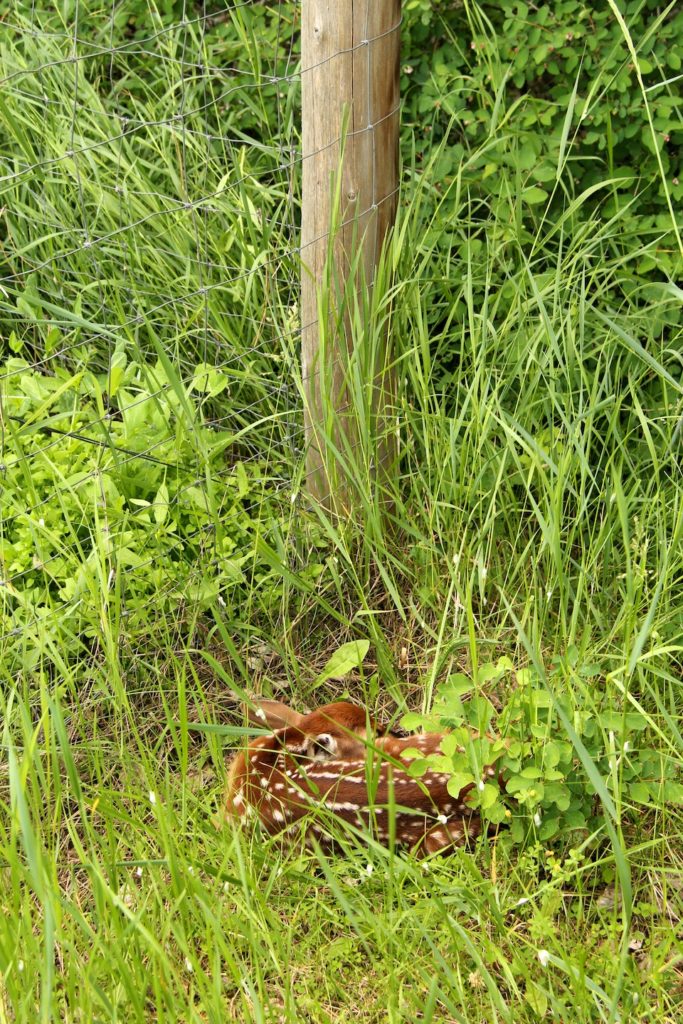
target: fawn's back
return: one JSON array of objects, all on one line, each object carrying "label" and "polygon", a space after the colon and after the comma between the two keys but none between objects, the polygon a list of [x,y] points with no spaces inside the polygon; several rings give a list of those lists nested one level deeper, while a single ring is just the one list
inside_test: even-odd
[{"label": "fawn's back", "polygon": [[[421,855],[461,844],[481,831],[480,817],[468,806],[467,797],[474,785],[467,786],[454,798],[446,789],[451,775],[429,770],[419,778],[411,778],[406,751],[417,749],[427,754],[437,752],[444,734],[417,734],[400,738],[376,727],[363,708],[343,702],[326,705],[307,715],[300,715],[282,703],[262,702],[251,717],[273,729],[272,734],[252,740],[246,749],[236,755],[229,772],[227,811],[235,817],[255,817],[269,833],[297,834],[305,818],[308,843],[311,833],[324,848],[331,843],[321,814],[310,815],[313,809],[321,810],[350,825],[372,830],[380,842],[406,845]],[[486,768],[486,776],[495,776],[495,768]]]}]

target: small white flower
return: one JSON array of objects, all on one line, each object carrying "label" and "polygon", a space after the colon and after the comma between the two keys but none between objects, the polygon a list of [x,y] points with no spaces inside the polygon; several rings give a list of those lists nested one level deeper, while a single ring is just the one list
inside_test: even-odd
[{"label": "small white flower", "polygon": [[187,869],[189,875],[194,875],[194,870],[193,866],[189,865]]},{"label": "small white flower", "polygon": [[38,522],[38,523],[40,527],[44,527],[45,525],[45,523],[44,518],[41,517]]},{"label": "small white flower", "polygon": [[368,876],[371,876],[373,872],[374,868],[372,864],[368,863],[365,868],[365,871]]},{"label": "small white flower", "polygon": [[186,956],[185,961],[185,968],[188,973],[193,973],[193,968],[192,964],[188,958]]},{"label": "small white flower", "polygon": [[141,878],[143,874],[143,870],[142,866],[138,866],[136,869],[136,877]]},{"label": "small white flower", "polygon": [[483,791],[485,787],[485,782],[483,779],[478,782],[478,787],[479,791]]},{"label": "small white flower", "polygon": [[533,819],[534,823],[537,828],[540,827],[541,823],[541,816],[540,812],[537,811],[534,815]]},{"label": "small white flower", "polygon": [[544,949],[539,949],[537,955],[542,967],[546,968],[550,960],[550,955],[548,951]]},{"label": "small white flower", "polygon": [[449,819],[448,818],[445,814],[441,813],[437,817],[438,822],[442,824],[447,824]]},{"label": "small white flower", "polygon": [[156,795],[153,791],[149,791],[148,796],[149,800],[152,805],[156,805]]},{"label": "small white flower", "polygon": [[623,751],[624,753],[628,753],[630,749],[630,745],[629,741],[625,741],[623,747]]}]

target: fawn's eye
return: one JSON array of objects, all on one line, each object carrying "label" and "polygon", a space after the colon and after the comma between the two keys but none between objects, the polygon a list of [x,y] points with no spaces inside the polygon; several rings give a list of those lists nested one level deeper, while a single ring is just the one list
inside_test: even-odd
[{"label": "fawn's eye", "polygon": [[321,734],[316,737],[310,739],[307,752],[309,757],[315,760],[324,760],[334,756],[337,752],[337,744],[335,739],[329,734]]},{"label": "fawn's eye", "polygon": [[393,737],[398,738],[406,738],[411,735],[408,730],[405,729],[399,725],[395,725],[388,729],[386,734]]}]

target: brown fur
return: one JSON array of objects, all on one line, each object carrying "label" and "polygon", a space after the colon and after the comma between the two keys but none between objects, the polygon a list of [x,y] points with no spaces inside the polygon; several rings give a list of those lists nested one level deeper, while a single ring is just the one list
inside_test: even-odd
[{"label": "brown fur", "polygon": [[[304,717],[277,702],[265,702],[250,716],[255,723],[272,725],[273,734],[256,738],[234,758],[228,776],[227,811],[238,818],[256,816],[271,835],[296,829],[313,808],[325,808],[344,823],[373,829],[380,842],[389,843],[393,825],[396,842],[424,854],[463,844],[482,830],[479,815],[468,807],[467,797],[473,786],[469,785],[456,798],[447,793],[448,774],[431,771],[416,779],[408,774],[407,750],[417,748],[427,754],[438,751],[444,734],[418,734],[398,739],[374,724],[363,708],[344,702],[329,704]],[[313,817],[307,824],[323,847],[329,842],[319,817]]]}]

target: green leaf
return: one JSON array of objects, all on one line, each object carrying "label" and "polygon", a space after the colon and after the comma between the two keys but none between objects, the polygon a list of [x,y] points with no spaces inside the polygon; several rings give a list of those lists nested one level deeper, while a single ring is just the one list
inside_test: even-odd
[{"label": "green leaf", "polygon": [[535,205],[546,202],[548,198],[546,191],[537,186],[532,186],[529,188],[525,189],[522,195],[523,200],[529,205]]},{"label": "green leaf", "polygon": [[629,796],[635,801],[639,803],[650,803],[650,793],[647,784],[643,782],[637,782],[631,784],[629,787]]},{"label": "green leaf", "polygon": [[505,670],[500,668],[498,665],[491,663],[486,663],[479,668],[478,673],[478,680],[480,684],[495,680],[501,676]]},{"label": "green leaf", "polygon": [[492,784],[486,783],[480,794],[479,804],[482,810],[487,810],[495,804],[500,795],[498,788]]},{"label": "green leaf", "polygon": [[368,640],[355,640],[344,644],[333,654],[313,684],[318,687],[330,679],[343,677],[351,671],[360,667],[368,652],[370,644]]},{"label": "green leaf", "polygon": [[624,729],[630,731],[643,731],[647,726],[647,720],[644,715],[637,712],[628,712],[624,714],[614,711],[605,711],[600,714],[600,721],[604,728],[616,732],[620,732]]},{"label": "green leaf", "polygon": [[191,388],[201,393],[209,394],[211,397],[215,397],[228,387],[230,382],[228,376],[222,370],[218,369],[210,364],[202,362],[197,365],[194,376],[191,383]]},{"label": "green leaf", "polygon": [[546,782],[544,785],[544,798],[546,802],[554,803],[560,811],[565,811],[569,808],[571,801],[570,791],[566,785],[556,782]]},{"label": "green leaf", "polygon": [[401,718],[401,726],[409,732],[413,732],[424,727],[426,717],[416,712],[409,712]]},{"label": "green leaf", "polygon": [[510,834],[514,843],[519,844],[524,841],[525,833],[525,828],[523,818],[514,818],[510,828]]},{"label": "green leaf", "polygon": [[153,503],[153,510],[154,518],[157,524],[163,524],[168,516],[169,506],[169,493],[166,484],[162,483],[160,486]]},{"label": "green leaf", "polygon": [[679,783],[670,781],[665,781],[663,787],[663,801],[668,804],[672,803],[679,804],[683,804],[683,785]]},{"label": "green leaf", "polygon": [[108,381],[109,397],[115,397],[124,379],[125,372],[127,365],[127,354],[123,345],[117,345],[112,355],[109,371]]},{"label": "green leaf", "polygon": [[546,995],[538,984],[530,980],[524,994],[524,998],[536,1016],[542,1018],[546,1016],[548,1005],[548,1000]]},{"label": "green leaf", "polygon": [[441,702],[447,703],[453,696],[461,697],[466,694],[472,691],[474,685],[473,680],[461,673],[456,673],[449,676],[443,685],[437,690],[437,699]]},{"label": "green leaf", "polygon": [[499,799],[486,812],[486,816],[488,820],[494,824],[501,824],[507,821],[508,815],[505,807]]},{"label": "green leaf", "polygon": [[548,768],[551,769],[556,767],[560,760],[561,752],[558,744],[554,741],[550,741],[543,746],[543,761],[544,769]]},{"label": "green leaf", "polygon": [[454,773],[447,783],[447,789],[449,794],[455,798],[459,798],[462,792],[467,786],[471,786],[474,782],[474,776],[470,773]]},{"label": "green leaf", "polygon": [[441,741],[440,748],[445,756],[450,757],[458,751],[458,749],[461,745],[459,742],[459,738],[452,733],[448,733]]},{"label": "green leaf", "polygon": [[538,837],[542,842],[550,838],[558,832],[559,828],[559,820],[555,817],[545,817],[538,831]]},{"label": "green leaf", "polygon": [[242,498],[248,495],[249,491],[249,481],[246,470],[242,462],[237,462],[234,468],[236,479],[237,480],[239,497]]}]

